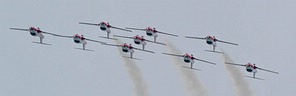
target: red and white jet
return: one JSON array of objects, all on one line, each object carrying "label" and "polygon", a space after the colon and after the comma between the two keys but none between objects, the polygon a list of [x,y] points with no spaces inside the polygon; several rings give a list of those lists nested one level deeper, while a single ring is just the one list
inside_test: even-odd
[{"label": "red and white jet", "polygon": [[216,38],[214,37],[216,36],[207,36],[203,38],[201,37],[195,37],[185,36],[185,38],[198,39],[206,40],[206,42],[208,45],[212,45],[213,47],[213,48],[212,52],[216,52],[215,49],[216,45],[217,46],[216,42],[219,42],[233,45],[237,45],[238,47],[238,44],[233,43],[225,41],[219,40]]},{"label": "red and white jet", "polygon": [[9,28],[12,30],[18,30],[25,31],[29,31],[31,36],[38,36],[40,38],[40,42],[38,43],[43,44],[42,40],[44,39],[43,33],[46,34],[55,35],[52,33],[46,32],[39,29],[41,28],[38,27],[31,27],[27,29],[15,28]]},{"label": "red and white jet", "polygon": [[103,22],[103,21],[97,24],[93,23],[89,23],[79,22],[79,24],[91,25],[98,26],[99,26],[101,30],[107,32],[107,37],[103,37],[106,38],[110,39],[109,36],[111,32],[110,28],[111,29],[112,28],[125,31],[129,32],[133,32],[131,30],[123,29],[124,28],[115,27],[111,25],[107,22]]},{"label": "red and white jet", "polygon": [[264,71],[271,72],[271,73],[280,74],[278,72],[272,71],[258,67],[254,64],[249,63],[245,64],[241,64],[233,63],[225,62],[225,64],[235,65],[239,66],[243,66],[246,67],[246,71],[248,72],[252,72],[253,73],[253,77],[252,78],[258,79],[260,78],[256,78],[255,75],[257,71],[257,69]]},{"label": "red and white jet", "polygon": [[134,47],[130,44],[125,43],[121,45],[117,45],[111,44],[103,43],[103,45],[107,45],[112,46],[121,47],[123,52],[127,52],[125,53],[129,52],[130,54],[130,58],[133,58],[134,49],[137,50],[151,53],[155,53],[153,51],[145,50],[144,50],[137,48]]},{"label": "red and white jet", "polygon": [[135,44],[140,45],[138,44],[142,44],[142,49],[144,50],[146,43],[146,41],[149,42],[157,44],[164,45],[166,46],[166,44],[158,42],[154,42],[143,38],[145,37],[143,36],[141,36],[137,35],[133,37],[124,36],[114,35],[112,36],[117,37],[125,38],[132,39],[133,39]]},{"label": "red and white jet", "polygon": [[76,34],[72,36],[59,35],[55,34],[52,36],[63,37],[68,38],[72,38],[73,39],[75,43],[80,44],[84,45],[83,46],[83,48],[81,49],[86,50],[85,47],[86,43],[87,44],[86,40],[89,41],[100,43],[102,44],[105,43],[105,42],[94,40],[86,38],[82,35]]},{"label": "red and white jet", "polygon": [[183,55],[173,54],[168,53],[164,53],[162,54],[168,55],[180,57],[183,57],[184,58],[184,62],[186,63],[190,63],[191,65],[190,69],[191,68],[192,70],[193,66],[194,60],[196,60],[207,63],[216,65],[216,63],[211,62],[204,60],[203,60],[193,57],[193,54],[190,55],[187,53]]},{"label": "red and white jet", "polygon": [[162,32],[157,30],[153,27],[154,28],[150,27],[145,28],[147,29],[133,28],[128,28],[128,27],[125,29],[135,30],[146,31],[146,34],[149,36],[154,36],[154,42],[156,42],[156,38],[158,37],[157,33],[168,35],[178,37],[178,35],[176,35],[168,33]]}]

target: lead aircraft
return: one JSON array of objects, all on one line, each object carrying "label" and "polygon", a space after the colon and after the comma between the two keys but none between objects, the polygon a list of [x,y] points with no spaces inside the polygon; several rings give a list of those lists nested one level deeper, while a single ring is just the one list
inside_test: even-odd
[{"label": "lead aircraft", "polygon": [[40,39],[39,43],[42,44],[47,44],[42,42],[44,38],[44,35],[43,34],[55,35],[55,34],[48,32],[43,31],[38,27],[29,27],[28,29],[18,28],[11,28],[9,29],[13,30],[28,31],[29,32],[31,36],[35,36],[40,38]]},{"label": "lead aircraft", "polygon": [[183,57],[184,58],[184,62],[186,63],[190,63],[190,65],[191,63],[190,68],[193,69],[194,60],[196,60],[210,64],[212,64],[216,65],[216,63],[211,62],[204,60],[199,59],[194,57],[192,53],[191,55],[187,53],[183,55],[174,54],[168,53],[164,53],[162,54],[173,56],[179,57]]},{"label": "lead aircraft", "polygon": [[228,64],[233,65],[246,67],[246,71],[249,72],[253,73],[253,76],[246,76],[249,77],[256,79],[260,79],[261,78],[256,78],[255,75],[257,71],[257,69],[260,70],[273,73],[278,74],[280,73],[273,71],[265,69],[258,67],[254,64],[249,63],[245,64],[239,64],[235,63],[225,62],[225,64]]}]

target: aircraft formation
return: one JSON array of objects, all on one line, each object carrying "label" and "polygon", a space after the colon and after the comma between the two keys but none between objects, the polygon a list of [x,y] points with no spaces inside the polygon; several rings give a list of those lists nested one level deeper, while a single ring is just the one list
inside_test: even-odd
[{"label": "aircraft formation", "polygon": [[[85,48],[88,41],[101,44],[102,45],[112,46],[119,47],[121,48],[122,52],[130,54],[130,58],[133,59],[133,54],[135,50],[150,53],[156,53],[150,50],[146,50],[145,47],[147,43],[153,43],[158,45],[167,46],[165,43],[159,42],[155,39],[158,37],[158,34],[166,35],[174,37],[179,37],[178,35],[160,31],[156,30],[157,29],[153,27],[141,28],[132,28],[128,27],[122,28],[111,25],[107,22],[103,22],[97,23],[91,23],[79,22],[79,24],[96,26],[100,28],[100,30],[105,32],[107,33],[106,37],[103,36],[99,36],[99,37],[112,40],[119,40],[116,38],[119,38],[132,39],[135,44],[138,45],[142,45],[142,48],[137,48],[128,43],[124,43],[119,45],[113,44],[109,44],[105,42],[97,40],[87,38],[82,35],[77,34],[71,35],[64,35],[48,32],[42,30],[38,27],[20,28],[9,28],[12,30],[25,31],[29,32],[31,36],[39,37],[39,42],[32,42],[46,45],[50,45],[51,44],[44,43],[43,40],[45,36],[42,34],[51,35],[57,37],[68,38],[73,39],[74,43],[78,44],[82,44],[82,48],[78,48],[85,51],[89,51],[89,50]],[[218,39],[214,36],[207,35],[209,36],[201,37],[185,36],[185,38],[202,40],[206,40],[206,44],[211,45],[213,49],[211,50],[205,50],[205,51],[223,54],[225,53],[214,50],[217,46],[217,42],[233,45],[238,46],[238,44]],[[201,59],[194,57],[193,54],[185,53],[185,54],[163,53],[161,54],[179,57],[182,57],[185,63],[189,63],[190,64],[190,68],[193,69],[194,60],[209,64],[216,65],[216,63]],[[244,64],[240,64],[229,62],[225,62],[225,64],[232,65],[241,66],[245,67],[247,72],[249,72],[253,73],[253,76],[245,76],[250,78],[259,79],[263,80],[260,78],[255,77],[255,75],[257,71],[257,69],[260,70],[272,73],[279,74],[278,72],[273,71],[265,69],[258,67],[254,64],[250,63]],[[113,31],[113,29],[120,30],[125,32],[142,31],[146,32],[147,37],[148,36],[154,37],[154,39],[153,40],[149,40],[140,35],[132,36],[127,36],[113,35],[113,37],[110,37],[111,32],[111,28]]]}]

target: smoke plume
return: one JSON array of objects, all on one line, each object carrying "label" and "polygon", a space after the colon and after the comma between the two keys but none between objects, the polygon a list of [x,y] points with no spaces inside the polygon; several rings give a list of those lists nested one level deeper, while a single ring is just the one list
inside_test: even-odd
[{"label": "smoke plume", "polygon": [[[230,65],[226,65],[225,63],[225,67],[230,75],[231,78],[235,86],[237,92],[237,96],[253,96],[253,94],[249,86],[249,85],[240,71],[236,66]],[[224,55],[222,55],[224,59],[225,62],[233,62],[227,53],[223,51]]]},{"label": "smoke plume", "polygon": [[[145,81],[144,80],[143,75],[141,71],[136,64],[135,61],[130,58],[124,58],[123,56],[127,55],[125,54],[121,51],[121,48],[118,48],[122,58],[124,62],[124,64],[128,71],[128,73],[130,77],[131,78],[134,85],[134,90],[135,88],[136,94],[138,96],[149,96],[149,94],[147,90],[147,85]],[[122,42],[118,40],[114,40],[116,44],[120,45],[121,43],[122,45]]]},{"label": "smoke plume", "polygon": [[[184,63],[183,58],[177,57],[172,57],[173,59],[174,64],[176,68],[180,73],[182,76],[186,90],[189,92],[187,92],[189,96],[207,96],[208,94],[207,95],[207,90],[203,87],[201,82],[198,80],[196,75],[194,71],[195,70],[193,70],[186,68],[182,67],[182,66]],[[167,46],[170,52],[170,53],[177,54],[184,54],[179,50],[168,40],[166,40],[166,42],[168,46]]]}]

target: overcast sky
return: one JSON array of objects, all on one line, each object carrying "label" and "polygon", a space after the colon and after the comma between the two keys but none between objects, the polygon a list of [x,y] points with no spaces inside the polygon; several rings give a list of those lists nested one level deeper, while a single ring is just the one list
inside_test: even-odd
[{"label": "overcast sky", "polygon": [[[121,56],[116,48],[105,46],[90,41],[85,47],[96,51],[92,52],[82,51],[73,48],[81,48],[82,45],[74,43],[72,39],[54,37],[46,34],[44,41],[53,45],[49,46],[32,43],[32,41],[39,41],[39,38],[30,36],[28,32],[9,30],[10,27],[25,28],[32,26],[40,27],[42,30],[59,34],[66,35],[83,34],[85,37],[110,43],[114,43],[113,41],[100,38],[97,37],[107,35],[97,27],[93,26],[80,25],[78,22],[89,22],[98,23],[102,21],[108,22],[112,25],[119,27],[132,27],[145,28],[149,26],[156,27],[158,30],[180,35],[177,37],[172,37],[159,34],[158,40],[163,43],[167,38],[180,50],[185,53],[193,53],[196,57],[218,63],[214,66],[199,62],[195,62],[194,66],[203,71],[195,71],[195,72],[210,96],[236,96],[235,88],[230,78],[229,73],[225,69],[221,55],[207,52],[203,50],[213,48],[201,40],[197,40],[185,39],[184,36],[195,36],[204,37],[208,35],[214,35],[219,39],[234,42],[240,45],[236,46],[218,43],[218,49],[224,49],[235,63],[256,63],[257,66],[276,71],[281,74],[274,74],[262,71],[258,71],[257,76],[266,80],[262,81],[245,78],[250,86],[255,96],[290,96],[295,94],[296,78],[295,66],[296,33],[296,25],[295,0],[177,0],[61,0],[1,0],[0,7],[1,15],[0,30],[2,34],[0,40],[1,45],[0,50],[0,96],[99,96],[135,96],[134,86],[123,63]],[[163,52],[168,52],[167,48],[163,46],[148,43],[146,49],[155,51],[156,55],[142,52],[135,52],[134,56],[143,59],[136,61],[143,74],[145,81],[147,82],[148,90],[151,96],[183,96],[187,93],[180,75],[172,63],[171,57],[160,54]],[[151,40],[154,38],[146,36],[144,32],[138,31],[131,33],[116,30],[112,30],[112,34],[129,36],[142,35]],[[253,75],[245,71],[245,68],[239,68],[244,75]],[[132,41],[127,39],[120,39],[124,42],[131,43],[137,47]],[[185,67],[190,65],[182,63]]]}]

